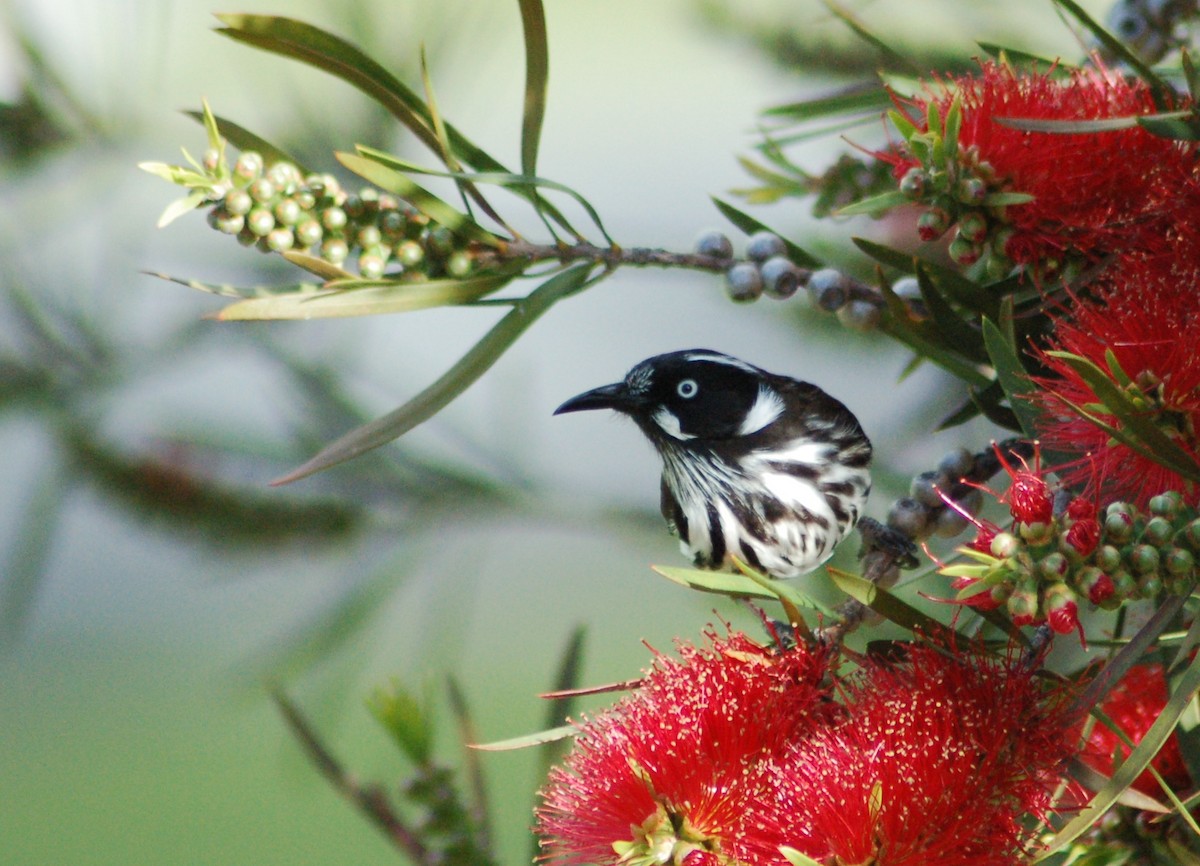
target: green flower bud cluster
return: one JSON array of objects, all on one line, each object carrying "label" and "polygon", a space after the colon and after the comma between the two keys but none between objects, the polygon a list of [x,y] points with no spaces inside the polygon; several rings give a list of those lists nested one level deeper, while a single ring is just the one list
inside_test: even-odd
[{"label": "green flower bud cluster", "polygon": [[890,115],[907,140],[907,154],[913,163],[899,180],[899,193],[909,200],[926,206],[917,223],[918,237],[927,242],[937,240],[953,229],[947,252],[955,262],[968,267],[982,260],[998,277],[1011,268],[1006,248],[1014,235],[1005,212],[1008,206],[1028,201],[1029,196],[1009,190],[990,163],[982,158],[977,145],[961,147],[958,140],[962,111],[960,103],[955,99],[943,120],[933,111],[924,132],[894,111]]},{"label": "green flower bud cluster", "polygon": [[1200,519],[1195,508],[1185,506],[1179,493],[1169,492],[1151,499],[1146,513],[1125,502],[1110,503],[1100,516],[1089,502],[1077,498],[1047,521],[1025,522],[1016,519],[1011,531],[1003,532],[982,523],[976,540],[959,551],[973,562],[946,566],[940,572],[954,579],[954,587],[959,590],[958,602],[983,609],[1006,608],[1015,626],[1047,622],[1058,632],[1069,632],[1078,626],[1077,606],[1083,599],[1110,611],[1130,601],[1189,592],[1197,578],[1196,559],[1200,552]]},{"label": "green flower bud cluster", "polygon": [[470,274],[475,264],[473,249],[467,242],[395,197],[369,187],[353,192],[346,191],[331,174],[311,174],[304,177],[295,165],[283,161],[266,166],[262,157],[252,150],[240,153],[227,183],[214,187],[215,197],[207,218],[214,229],[236,236],[240,242],[266,252],[303,251],[340,268],[353,262],[362,278],[379,278],[387,271],[413,278],[464,277]]}]

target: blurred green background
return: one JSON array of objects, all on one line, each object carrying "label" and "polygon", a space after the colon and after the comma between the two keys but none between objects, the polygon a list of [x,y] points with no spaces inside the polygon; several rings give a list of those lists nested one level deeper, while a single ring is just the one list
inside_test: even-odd
[{"label": "blurred green background", "polygon": [[[617,378],[638,359],[673,349],[708,345],[822,384],[859,412],[883,459],[870,512],[879,518],[910,477],[958,442],[987,442],[986,426],[928,433],[957,401],[928,368],[897,383],[907,355],[876,339],[851,337],[795,301],[733,307],[715,277],[626,271],[553,311],[460,400],[394,448],[280,491],[265,484],[337,434],[408,399],[453,363],[494,320],[487,310],[439,310],[373,320],[226,326],[204,319],[220,302],[140,271],[246,284],[285,280],[289,269],[210,231],[196,214],[158,231],[153,224],[177,191],[134,167],[141,160],[178,161],[178,146],[203,151],[203,131],[179,113],[207,98],[216,110],[322,168],[356,141],[410,153],[394,124],[344,84],[213,35],[211,10],[193,2],[5,2],[0,75],[0,407],[0,862],[14,866],[61,864],[393,863],[400,857],[309,768],[267,696],[280,684],[306,709],[334,752],[363,776],[394,784],[405,767],[361,705],[365,693],[391,678],[438,693],[449,672],[464,686],[482,741],[517,736],[544,725],[546,690],[571,629],[587,625],[584,683],[629,679],[676,637],[694,638],[719,616],[748,623],[740,609],[683,591],[650,573],[649,563],[682,563],[657,514],[657,459],[631,426],[594,417],[550,418],[551,409],[571,394]],[[872,61],[819,2],[584,2],[548,4],[552,75],[539,172],[587,194],[620,243],[687,250],[700,230],[722,224],[708,197],[749,183],[734,157],[753,149],[760,110],[861,76]],[[309,1],[218,10],[289,13],[354,40],[414,86],[417,52],[425,45],[443,113],[504,162],[518,163],[523,60],[516,3],[457,0],[345,3]],[[1080,48],[1041,0],[1004,4],[875,1],[850,7],[900,46],[965,60],[976,36],[1074,57]],[[485,756],[503,861],[524,862],[536,763],[529,752]],[[869,222],[814,226],[803,203],[788,202],[757,214],[804,245],[836,258],[850,233],[879,230]],[[819,171],[843,142],[825,137],[792,153],[803,166]],[[444,710],[444,759],[458,761],[455,726]],[[878,125],[851,137],[877,142]]]}]

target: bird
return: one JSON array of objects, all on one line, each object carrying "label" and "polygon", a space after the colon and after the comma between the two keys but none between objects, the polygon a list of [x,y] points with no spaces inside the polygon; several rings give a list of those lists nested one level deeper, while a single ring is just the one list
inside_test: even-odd
[{"label": "bird", "polygon": [[561,403],[554,415],[607,408],[632,418],[662,459],[661,510],[682,551],[698,569],[735,570],[734,558],[771,578],[788,579],[804,575],[824,563],[858,522],[869,494],[872,445],[855,415],[846,406],[816,385],[767,371],[732,356],[708,349],[691,349],[653,356],[632,367],[622,381],[589,390]]}]

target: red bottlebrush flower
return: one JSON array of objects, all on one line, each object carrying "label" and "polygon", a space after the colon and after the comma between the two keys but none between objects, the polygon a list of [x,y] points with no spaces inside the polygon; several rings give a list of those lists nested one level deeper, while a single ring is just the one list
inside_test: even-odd
[{"label": "red bottlebrush flower", "polygon": [[758,806],[765,832],[821,862],[886,866],[1010,866],[1033,837],[1024,817],[1045,815],[1065,760],[1075,753],[1064,692],[1049,692],[1028,667],[976,653],[914,646],[906,660],[895,665],[875,660],[849,690],[845,720],[795,743],[772,769],[778,797]]},{"label": "red bottlebrush flower", "polygon": [[711,647],[680,646],[680,660],[659,655],[637,690],[610,709],[581,724],[574,749],[565,764],[552,770],[537,816],[545,861],[564,864],[685,864],[693,866],[731,862],[786,865],[780,853],[746,830],[756,818],[746,805],[766,780],[765,761],[836,712],[822,681],[828,671],[826,655],[801,647],[775,652],[736,632],[723,640],[709,634]]},{"label": "red bottlebrush flower", "polygon": [[[1108,431],[1084,418],[1073,407],[1081,409],[1112,428],[1124,429],[1123,422],[1108,408],[1085,379],[1067,361],[1050,353],[1058,350],[1085,359],[1100,369],[1138,408],[1141,416],[1155,425],[1193,460],[1200,461],[1200,352],[1200,314],[1195,302],[1200,285],[1200,267],[1177,267],[1167,259],[1131,259],[1121,263],[1096,290],[1097,297],[1072,304],[1069,318],[1058,319],[1047,347],[1036,354],[1051,374],[1034,380],[1040,389],[1031,396],[1040,409],[1039,435],[1048,448],[1076,459],[1055,469],[1065,483],[1104,497],[1126,499],[1144,509],[1152,496],[1170,490],[1181,492],[1189,505],[1199,504],[1200,494],[1196,486],[1167,467],[1111,437]],[[1113,372],[1112,360],[1119,366],[1120,374]]]},{"label": "red bottlebrush flower", "polygon": [[1063,536],[1063,543],[1082,558],[1090,556],[1098,545],[1101,537],[1101,528],[1096,516],[1096,508],[1092,502],[1082,497],[1075,497],[1068,505],[1065,515],[1069,525]]},{"label": "red bottlebrush flower", "polygon": [[[1168,700],[1167,686],[1161,665],[1153,663],[1134,666],[1100,704],[1100,708],[1135,744],[1139,742],[1156,719]],[[1129,754],[1129,749],[1111,729],[1096,721],[1087,739],[1081,759],[1095,770],[1109,777],[1114,770],[1114,755],[1120,755],[1122,760]],[[1150,764],[1174,790],[1184,790],[1191,784],[1190,776],[1181,754],[1177,737],[1173,733]],[[1135,779],[1132,787],[1151,796],[1158,796],[1162,791],[1148,770]],[[1077,734],[1083,729],[1080,724]]]},{"label": "red bottlebrush flower", "polygon": [[1001,464],[1011,479],[1009,490],[1001,497],[1001,501],[1007,500],[1012,517],[1019,523],[1028,524],[1049,524],[1053,519],[1053,498],[1049,485],[1043,477],[1040,462],[1040,450],[1035,454],[1035,466],[1031,469],[1022,459],[1022,467],[1019,471],[1010,464],[997,445],[995,452]]},{"label": "red bottlebrush flower", "polygon": [[[923,135],[930,102],[945,119],[955,98],[961,101],[962,120],[956,155],[959,176],[975,177],[986,185],[985,192],[1014,191],[1034,195],[1032,202],[1008,205],[999,223],[1005,228],[1002,253],[1015,263],[1033,266],[1075,252],[1094,260],[1106,254],[1131,249],[1162,249],[1174,216],[1180,213],[1181,190],[1194,190],[1191,172],[1196,147],[1156,136],[1138,126],[1093,133],[1034,132],[1013,128],[1005,120],[1080,121],[1148,115],[1158,112],[1147,84],[1100,67],[1023,73],[1000,63],[985,62],[977,75],[957,77],[899,104],[912,106],[907,115]],[[898,154],[878,154],[893,164],[897,179],[916,167],[928,169],[910,148],[901,147]]]}]

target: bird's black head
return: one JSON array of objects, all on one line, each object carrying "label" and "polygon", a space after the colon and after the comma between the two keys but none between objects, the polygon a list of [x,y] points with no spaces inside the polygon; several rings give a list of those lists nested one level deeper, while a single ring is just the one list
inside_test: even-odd
[{"label": "bird's black head", "polygon": [[724,440],[753,434],[768,426],[784,412],[785,404],[772,382],[776,377],[738,359],[712,350],[694,349],[660,355],[643,361],[631,369],[623,381],[591,390],[568,400],[555,410],[555,414],[594,409],[611,409],[631,416],[652,440],[659,444],[681,444],[697,440]]}]

